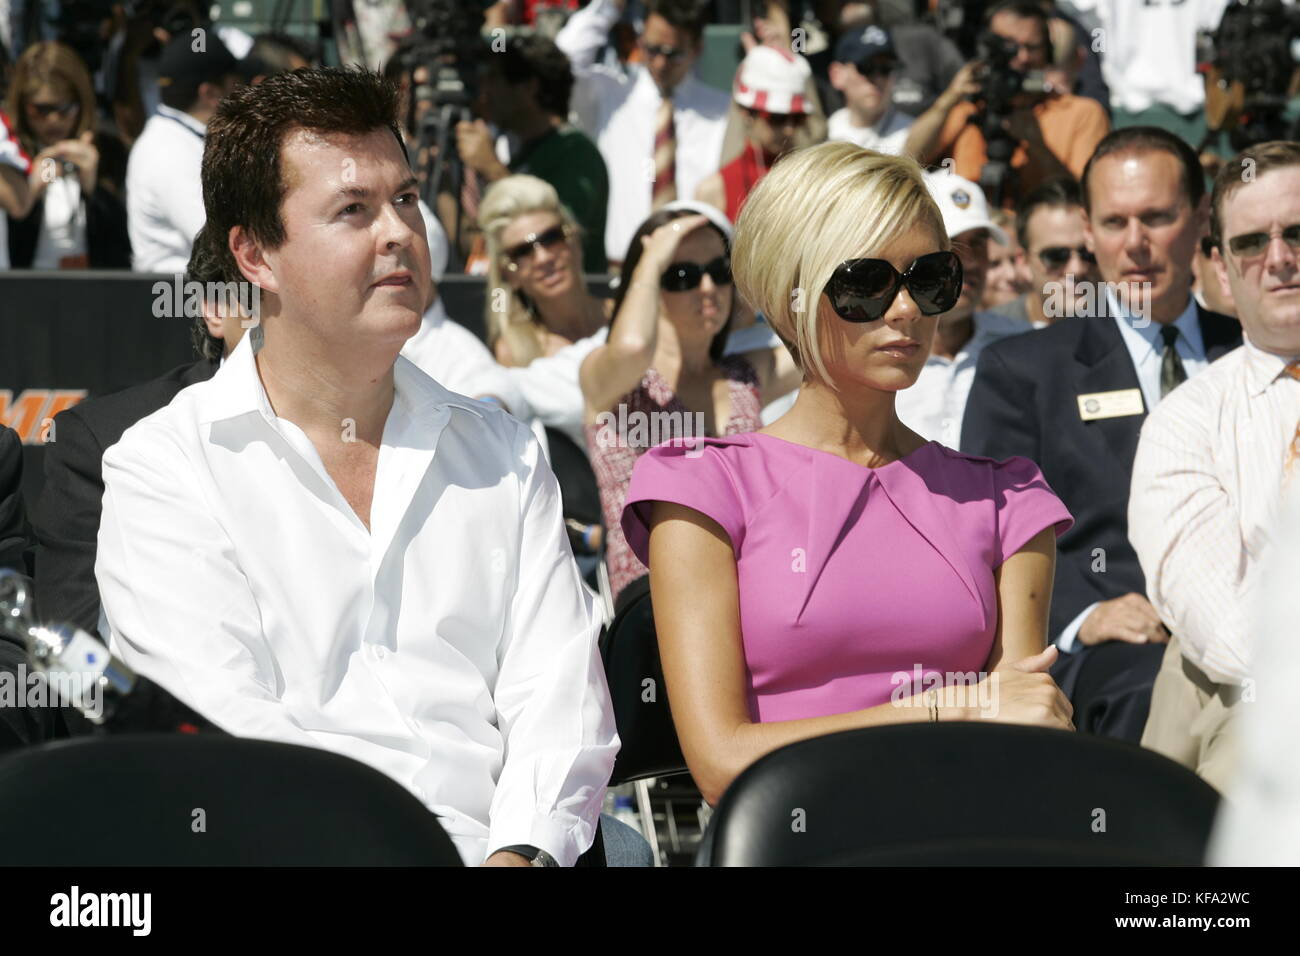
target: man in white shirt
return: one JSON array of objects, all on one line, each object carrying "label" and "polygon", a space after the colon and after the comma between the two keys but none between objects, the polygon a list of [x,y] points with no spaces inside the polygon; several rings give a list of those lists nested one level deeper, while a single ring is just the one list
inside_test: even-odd
[{"label": "man in white shirt", "polygon": [[231,92],[238,82],[238,64],[216,35],[208,33],[202,49],[196,51],[189,32],[176,35],[164,50],[159,62],[160,104],[130,151],[126,180],[128,224],[134,271],[177,274],[185,272],[194,238],[204,221],[205,216],[200,174],[206,126],[222,98]]},{"label": "man in white shirt", "polygon": [[372,74],[334,69],[281,74],[232,93],[213,116],[203,162],[207,226],[226,240],[241,274],[260,288],[260,321],[210,381],[182,391],[171,404],[131,428],[104,456],[105,494],[95,571],[114,652],[232,733],[323,747],[368,763],[399,781],[436,813],[468,865],[570,865],[590,847],[618,743],[597,646],[599,618],[581,582],[564,532],[557,484],[528,428],[495,407],[450,393],[399,354],[430,300],[429,257],[412,174],[396,127],[397,91]]},{"label": "man in white shirt", "polygon": [[[1235,764],[1234,723],[1244,691],[1250,701],[1253,648],[1251,617],[1260,571],[1274,540],[1283,486],[1300,482],[1300,208],[1300,143],[1274,142],[1250,147],[1224,166],[1216,181],[1211,225],[1216,275],[1237,306],[1245,343],[1163,400],[1144,423],[1136,456],[1129,505],[1129,535],[1146,577],[1148,596],[1173,634],[1155,688],[1143,744],[1186,764],[1222,790]],[[1243,182],[1242,169],[1252,169],[1252,178]]]},{"label": "man in white shirt", "polygon": [[842,36],[836,47],[835,59],[829,66],[828,74],[831,85],[843,95],[846,105],[829,116],[827,123],[827,139],[834,141],[848,141],[868,149],[893,155],[903,155],[913,117],[896,109],[893,103],[893,95],[899,64],[890,35],[883,28],[873,25],[854,29]]},{"label": "man in white shirt", "polygon": [[701,82],[690,73],[702,47],[703,10],[695,0],[648,0],[646,20],[639,40],[643,61],[624,70],[594,62],[623,9],[624,0],[595,0],[572,15],[555,40],[573,64],[575,83],[571,104],[576,124],[597,142],[609,174],[609,207],[604,235],[611,271],[624,260],[633,234],[649,214],[671,200],[693,198],[698,184],[722,167],[722,150],[730,96]]},{"label": "man in white shirt", "polygon": [[926,184],[942,214],[946,230],[963,267],[963,286],[957,305],[940,317],[929,356],[915,384],[897,393],[895,406],[902,421],[923,437],[956,449],[960,446],[962,420],[980,354],[987,345],[1009,335],[1030,331],[1029,325],[989,311],[976,311],[983,292],[988,268],[988,243],[991,238],[1005,245],[1008,236],[990,218],[985,197],[979,185],[948,172],[926,172]]}]

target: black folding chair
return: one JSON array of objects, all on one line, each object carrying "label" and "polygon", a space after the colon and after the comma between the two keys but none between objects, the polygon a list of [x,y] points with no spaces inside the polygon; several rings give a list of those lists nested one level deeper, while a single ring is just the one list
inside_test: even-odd
[{"label": "black folding chair", "polygon": [[653,778],[669,777],[686,773],[688,769],[676,735],[659,655],[648,583],[644,578],[629,585],[619,597],[619,610],[602,636],[600,646],[621,746],[610,781],[612,786],[635,782],[639,812],[643,822],[643,834],[650,843],[656,859],[660,858],[658,836],[650,803],[649,781]]},{"label": "black folding chair", "polygon": [[802,741],[766,755],[741,773],[719,800],[695,860],[698,866],[911,865],[1201,865],[1219,801],[1219,793],[1189,770],[1160,755],[1125,742],[1083,734],[1023,726],[968,722],[865,728]]},{"label": "black folding chair", "polygon": [[326,750],[219,735],[144,734],[62,741],[19,750],[0,758],[0,865],[69,866],[378,866],[461,866],[461,860],[451,840],[430,811],[395,781],[365,764]]}]

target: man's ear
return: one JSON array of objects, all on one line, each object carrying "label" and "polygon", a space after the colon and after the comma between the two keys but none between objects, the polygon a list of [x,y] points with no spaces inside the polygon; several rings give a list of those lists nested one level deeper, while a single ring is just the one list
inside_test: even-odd
[{"label": "man's ear", "polygon": [[1228,266],[1217,245],[1212,251],[1213,272],[1220,286],[1221,295],[1228,301],[1235,301],[1231,287]]},{"label": "man's ear", "polygon": [[831,87],[842,92],[844,84],[844,76],[845,66],[840,63],[832,61],[828,67],[828,77]]},{"label": "man's ear", "polygon": [[228,240],[230,251],[238,268],[245,279],[266,292],[274,294],[279,294],[278,283],[263,248],[251,235],[245,227],[236,225],[231,228]]}]

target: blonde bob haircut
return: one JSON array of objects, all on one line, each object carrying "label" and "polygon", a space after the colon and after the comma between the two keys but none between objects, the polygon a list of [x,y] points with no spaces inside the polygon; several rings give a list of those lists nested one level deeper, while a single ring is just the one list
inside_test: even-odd
[{"label": "blonde bob haircut", "polygon": [[845,142],[829,142],[792,151],[777,162],[750,193],[737,220],[732,251],[732,270],[737,291],[754,309],[761,312],[789,350],[806,379],[836,388],[824,364],[817,317],[823,292],[835,269],[847,259],[875,257],[895,239],[919,223],[931,228],[939,250],[951,249],[940,211],[927,190],[920,166],[910,158],[885,155]]},{"label": "blonde bob haircut", "polygon": [[502,242],[503,231],[517,218],[532,213],[552,213],[568,231],[568,241],[575,257],[574,266],[579,282],[582,276],[581,230],[570,211],[561,203],[554,187],[542,179],[530,175],[516,174],[504,178],[489,186],[479,207],[478,223],[484,237],[489,264],[484,316],[488,347],[495,352],[497,342],[504,338],[514,364],[524,366],[543,354],[543,324],[523,290],[512,290],[503,278],[507,265]]}]

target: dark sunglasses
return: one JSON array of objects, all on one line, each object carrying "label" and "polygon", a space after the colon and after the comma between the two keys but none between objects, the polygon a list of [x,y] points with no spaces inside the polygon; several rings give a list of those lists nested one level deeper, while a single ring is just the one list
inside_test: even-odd
[{"label": "dark sunglasses", "polygon": [[531,255],[537,247],[549,249],[567,240],[568,232],[565,226],[561,224],[550,228],[540,233],[529,234],[523,242],[504,250],[504,255],[512,262],[518,264]]},{"label": "dark sunglasses", "polygon": [[689,50],[662,45],[643,44],[642,47],[648,60],[658,55],[662,55],[671,63],[675,63],[679,61],[688,54]]},{"label": "dark sunglasses", "polygon": [[1044,266],[1051,268],[1060,268],[1065,266],[1069,261],[1073,253],[1077,253],[1084,262],[1090,264],[1096,264],[1096,256],[1085,247],[1072,247],[1059,246],[1045,248],[1040,251],[1038,255]]},{"label": "dark sunglasses", "polygon": [[855,66],[860,75],[866,78],[874,80],[882,78],[886,79],[893,75],[897,67],[896,62],[875,59],[858,62]]},{"label": "dark sunglasses", "polygon": [[79,104],[75,102],[70,102],[59,104],[49,104],[29,102],[28,106],[33,111],[41,118],[46,118],[54,114],[62,116],[69,116],[79,108]]},{"label": "dark sunglasses", "polygon": [[948,311],[957,303],[962,287],[963,271],[960,259],[950,250],[919,256],[902,275],[887,260],[871,258],[847,260],[837,267],[826,286],[825,291],[835,312],[849,322],[868,322],[880,319],[886,314],[903,285],[923,315],[933,315]]},{"label": "dark sunglasses", "polygon": [[778,128],[788,125],[802,127],[808,119],[808,115],[804,113],[774,113],[763,110],[753,110],[753,115],[764,120],[770,125]]},{"label": "dark sunglasses", "polygon": [[702,266],[692,262],[679,262],[670,264],[661,277],[661,289],[670,292],[681,292],[695,289],[700,286],[704,274],[708,275],[717,286],[730,285],[732,281],[729,259],[723,255]]},{"label": "dark sunglasses", "polygon": [[[1257,232],[1235,236],[1228,240],[1229,249],[1238,256],[1256,256],[1264,252],[1268,247],[1272,238],[1271,233]],[[1285,243],[1293,250],[1300,250],[1300,224],[1294,224],[1284,228],[1281,232],[1281,236]]]}]

